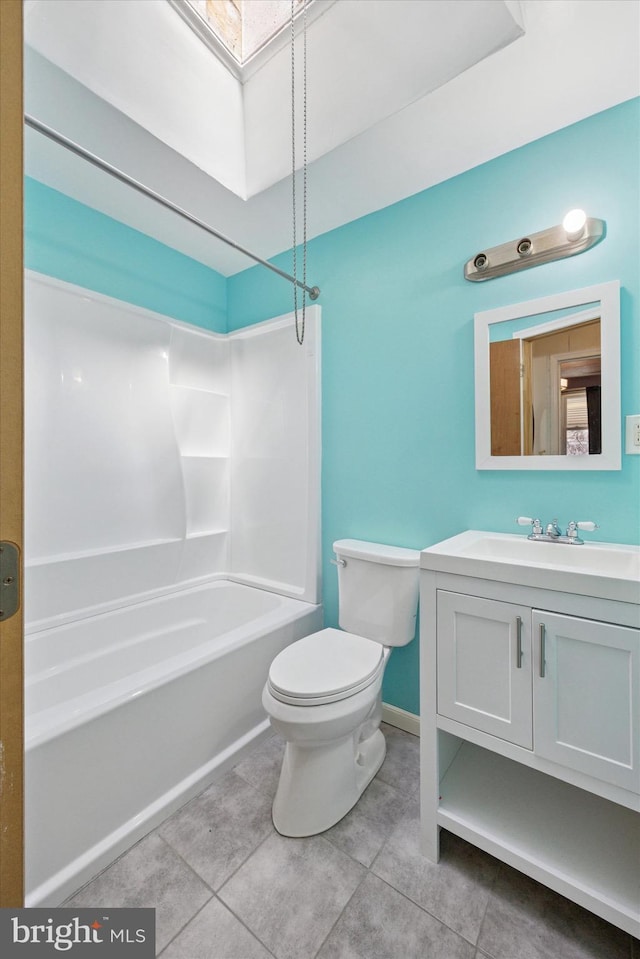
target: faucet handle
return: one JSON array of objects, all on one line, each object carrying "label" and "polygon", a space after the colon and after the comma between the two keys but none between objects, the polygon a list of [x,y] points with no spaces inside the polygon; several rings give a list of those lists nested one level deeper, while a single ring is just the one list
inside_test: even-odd
[{"label": "faucet handle", "polygon": [[578,531],[581,530],[592,531],[600,527],[592,521],[584,521],[576,522],[572,520],[568,525],[566,533],[569,542],[577,544],[583,544],[583,540],[578,537]]},{"label": "faucet handle", "polygon": [[532,526],[532,532],[531,536],[538,536],[542,534],[542,527],[539,519],[523,516],[519,516],[516,520],[517,524],[521,526]]}]

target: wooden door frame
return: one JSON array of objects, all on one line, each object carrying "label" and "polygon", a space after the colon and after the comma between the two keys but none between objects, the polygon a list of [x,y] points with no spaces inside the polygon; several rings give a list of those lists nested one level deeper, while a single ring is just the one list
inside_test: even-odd
[{"label": "wooden door frame", "polygon": [[[2,207],[0,228],[0,538],[17,544],[22,558],[23,540],[23,153],[23,102],[22,79],[23,44],[22,22],[23,10],[22,0],[0,0],[0,199]],[[24,770],[23,696],[23,621],[21,604],[19,612],[0,624],[0,908],[22,907],[24,899],[24,867],[23,790]]]}]

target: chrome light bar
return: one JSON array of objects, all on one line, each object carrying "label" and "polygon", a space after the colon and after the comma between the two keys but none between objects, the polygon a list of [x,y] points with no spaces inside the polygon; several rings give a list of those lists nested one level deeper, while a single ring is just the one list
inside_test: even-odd
[{"label": "chrome light bar", "polygon": [[606,225],[604,220],[588,217],[581,211],[571,211],[565,218],[562,224],[480,252],[468,261],[464,267],[464,278],[470,281],[479,282],[501,276],[583,252],[601,241],[606,236]]}]

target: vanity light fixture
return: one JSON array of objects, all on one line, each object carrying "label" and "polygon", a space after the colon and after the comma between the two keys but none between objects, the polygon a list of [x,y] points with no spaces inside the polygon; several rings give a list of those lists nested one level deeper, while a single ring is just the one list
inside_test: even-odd
[{"label": "vanity light fixture", "polygon": [[578,239],[583,235],[587,220],[586,213],[581,209],[575,209],[568,212],[563,219],[562,226],[566,234],[567,239],[572,242]]},{"label": "vanity light fixture", "polygon": [[587,217],[584,211],[576,209],[567,213],[562,224],[483,251],[477,254],[466,263],[464,269],[465,280],[479,282],[559,259],[575,255],[589,249],[605,237],[606,225],[603,220]]}]

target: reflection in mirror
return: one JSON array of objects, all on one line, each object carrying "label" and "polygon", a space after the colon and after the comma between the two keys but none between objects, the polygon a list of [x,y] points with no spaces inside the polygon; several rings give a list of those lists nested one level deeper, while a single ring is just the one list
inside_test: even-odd
[{"label": "reflection in mirror", "polygon": [[[491,454],[496,455],[591,455],[601,453],[601,378],[600,303],[593,310],[550,322],[537,322],[541,317],[527,317],[533,322],[524,329],[508,331],[499,330],[500,338],[490,340]],[[513,327],[512,323],[494,324],[491,333],[498,327]]]},{"label": "reflection in mirror", "polygon": [[611,283],[476,314],[476,431],[478,468],[561,469],[619,469],[619,284]]}]

